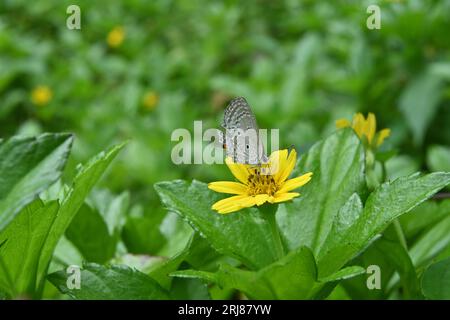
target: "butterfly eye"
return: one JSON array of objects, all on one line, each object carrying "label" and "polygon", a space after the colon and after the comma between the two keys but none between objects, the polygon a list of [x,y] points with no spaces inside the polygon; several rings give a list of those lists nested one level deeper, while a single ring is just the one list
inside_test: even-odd
[{"label": "butterfly eye", "polygon": [[246,149],[249,149],[249,145],[246,145]]}]

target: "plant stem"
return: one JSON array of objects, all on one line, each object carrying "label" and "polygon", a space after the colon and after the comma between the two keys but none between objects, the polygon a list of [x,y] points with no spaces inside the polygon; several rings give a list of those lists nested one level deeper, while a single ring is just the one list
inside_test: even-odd
[{"label": "plant stem", "polygon": [[387,171],[385,163],[385,161],[383,161],[381,162],[382,170],[382,180],[381,178],[382,183],[385,182],[386,182],[387,176]]},{"label": "plant stem", "polygon": [[260,207],[260,208],[265,220],[269,223],[271,230],[272,236],[274,241],[276,251],[277,259],[279,259],[284,256],[284,249],[276,220],[276,214],[278,206],[279,205],[270,204],[266,204]]},{"label": "plant stem", "polygon": [[[407,245],[406,239],[402,228],[400,223],[398,219],[396,217],[393,222],[394,228],[398,238],[399,242],[404,248],[406,251],[408,250]],[[381,161],[382,171],[382,183],[385,182],[386,182],[387,176],[387,172],[385,162],[384,160],[382,163]]]},{"label": "plant stem", "polygon": [[408,250],[407,245],[406,239],[400,223],[398,219],[395,219],[393,223],[398,239],[400,243],[404,248],[406,251]]}]

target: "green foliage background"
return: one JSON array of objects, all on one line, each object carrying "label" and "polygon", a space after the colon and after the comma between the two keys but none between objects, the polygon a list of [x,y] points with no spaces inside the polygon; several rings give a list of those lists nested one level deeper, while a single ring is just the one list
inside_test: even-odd
[{"label": "green foliage background", "polygon": [[[237,268],[236,260],[212,249],[199,238],[191,239],[192,229],[181,219],[164,209],[153,185],[159,181],[177,179],[209,181],[222,180],[231,176],[223,166],[175,165],[171,162],[171,133],[176,128],[193,129],[193,120],[203,120],[203,127],[217,127],[228,99],[243,95],[250,103],[262,128],[280,128],[281,147],[294,145],[301,156],[320,139],[325,138],[335,131],[335,119],[350,118],[356,111],[376,113],[379,128],[391,128],[391,135],[383,145],[383,150],[396,150],[396,155],[386,162],[387,175],[390,180],[417,172],[450,171],[450,1],[231,1],[178,0],[174,1],[76,1],[81,9],[81,30],[67,30],[66,25],[66,8],[74,1],[41,1],[5,0],[0,3],[0,136],[5,139],[17,134],[36,135],[45,132],[70,132],[75,134],[72,151],[62,178],[53,193],[64,193],[65,185],[80,175],[76,167],[109,146],[130,140],[85,202],[81,203],[54,254],[52,272],[71,262],[122,263],[155,273],[162,272],[154,268],[163,258],[182,255],[192,240],[190,252],[167,267],[170,272],[177,270],[182,263],[209,273],[223,260]],[[159,291],[171,289],[171,297],[194,298],[229,298],[233,292],[214,287],[208,291],[197,277],[211,279],[206,273],[169,280],[163,277],[144,280],[152,284],[130,298],[167,298],[166,293],[158,295]],[[401,216],[401,223],[410,242],[426,236],[427,228],[440,227],[442,234],[450,233],[447,201],[441,203],[427,202],[420,209],[439,212],[442,218],[421,226],[414,214]],[[333,293],[339,298],[377,298],[398,297],[394,291],[368,292],[354,277],[345,284],[346,293],[340,294],[341,286]],[[39,85],[47,85],[54,95],[48,104],[39,107],[30,100],[31,92]],[[367,6],[377,3],[381,9],[381,30],[369,30],[366,26]],[[115,49],[107,45],[107,35],[115,26],[122,26],[126,34],[123,43]],[[366,266],[377,257],[376,250],[399,250],[377,242],[378,247],[372,246],[356,265]],[[409,254],[415,265],[427,266],[426,249],[419,247]],[[39,297],[63,297],[48,282],[45,289],[20,288],[27,292],[44,291]],[[154,109],[145,108],[143,101],[145,93],[156,92],[159,99]],[[111,292],[102,297],[83,292],[78,298],[103,298],[122,297],[120,292]],[[88,265],[84,272],[95,275],[106,271],[97,265]],[[126,278],[131,271],[113,269],[117,276]],[[402,281],[413,283],[405,279],[411,270],[403,266]],[[440,297],[431,285],[429,297]],[[433,281],[433,274],[423,278],[427,285]],[[415,298],[415,286],[405,289]],[[251,297],[256,296],[244,288],[237,288]],[[165,194],[165,205],[170,206],[170,196]],[[296,249],[299,255],[308,256],[303,249]],[[286,293],[279,293],[278,297],[293,297]],[[450,252],[447,244],[441,251]],[[76,230],[92,230],[82,234]],[[229,255],[237,257],[233,248]],[[55,274],[54,284],[61,275]],[[39,207],[50,204],[32,204]]]}]

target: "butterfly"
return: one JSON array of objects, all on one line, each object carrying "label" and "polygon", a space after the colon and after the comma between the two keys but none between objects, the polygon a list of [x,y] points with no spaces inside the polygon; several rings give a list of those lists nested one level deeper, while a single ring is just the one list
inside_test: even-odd
[{"label": "butterfly", "polygon": [[226,151],[226,155],[232,158],[234,163],[238,163],[254,165],[259,165],[267,163],[268,159],[265,153],[263,144],[259,136],[258,128],[255,117],[250,107],[245,98],[239,97],[231,100],[224,113],[224,117],[221,126],[225,129],[225,133],[222,132],[219,139]]}]

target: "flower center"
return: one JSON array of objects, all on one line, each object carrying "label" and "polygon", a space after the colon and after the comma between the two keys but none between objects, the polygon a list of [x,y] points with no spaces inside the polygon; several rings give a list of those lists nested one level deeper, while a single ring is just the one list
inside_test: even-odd
[{"label": "flower center", "polygon": [[272,175],[264,174],[261,173],[260,169],[256,168],[257,169],[252,169],[247,181],[247,191],[248,195],[268,194],[268,195],[272,196],[277,192],[278,187]]}]

